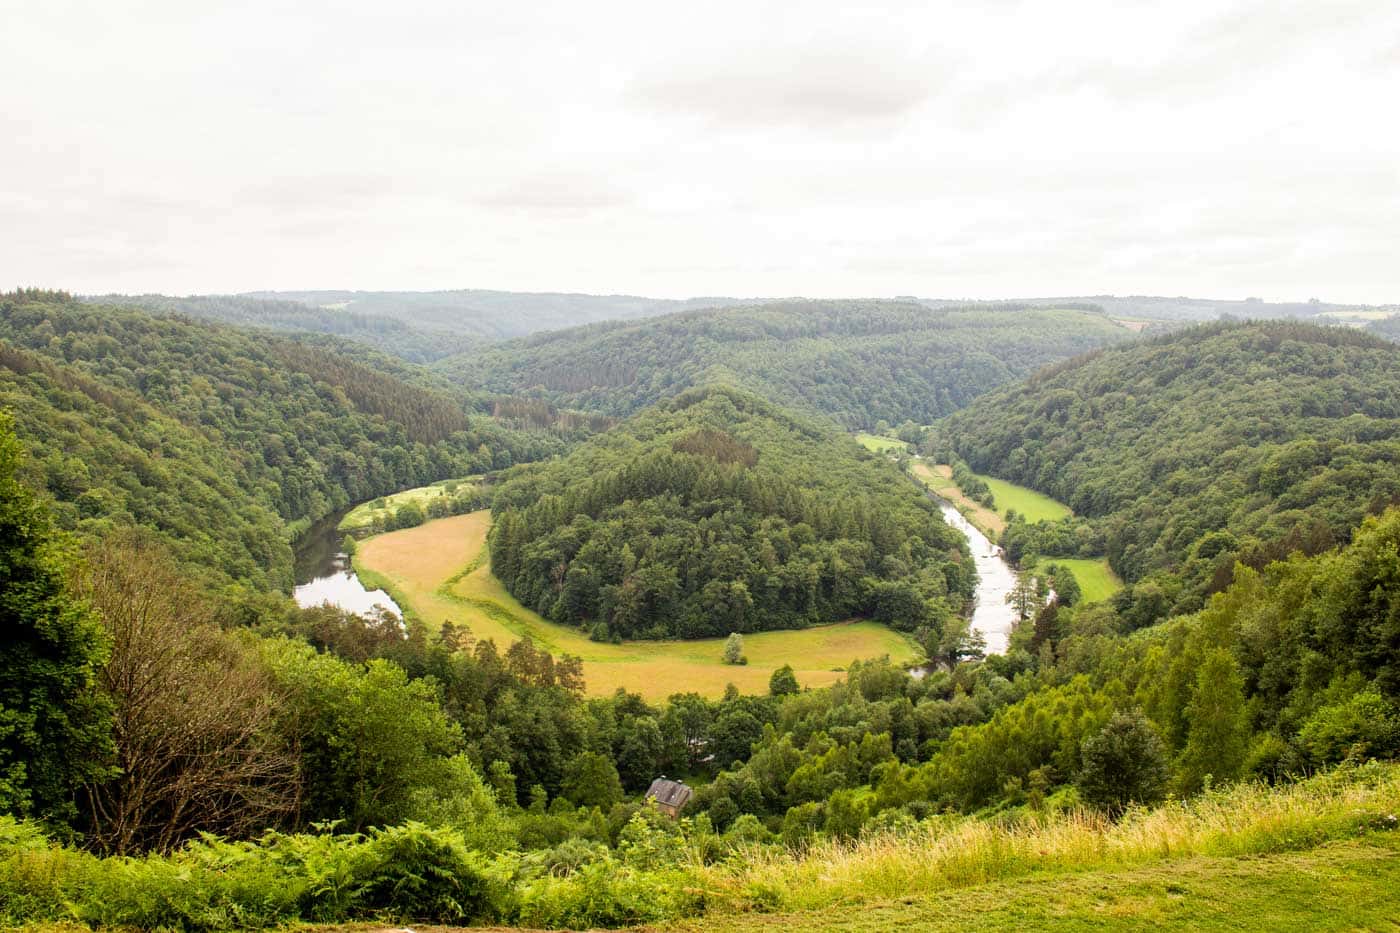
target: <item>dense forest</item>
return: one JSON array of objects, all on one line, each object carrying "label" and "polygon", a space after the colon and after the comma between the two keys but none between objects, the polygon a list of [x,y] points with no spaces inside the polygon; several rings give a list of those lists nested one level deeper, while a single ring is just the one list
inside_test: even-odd
[{"label": "dense forest", "polygon": [[340,291],[255,292],[241,297],[299,303],[314,308],[396,320],[419,332],[449,334],[480,342],[507,339],[541,331],[562,329],[605,320],[629,320],[704,308],[738,305],[746,302],[729,298],[701,297],[686,299],[661,299],[627,295],[508,292],[481,288],[426,292]]},{"label": "dense forest", "polygon": [[351,356],[333,348],[181,318],[77,303],[61,293],[21,292],[0,296],[0,405],[12,412],[19,437],[31,448],[27,471],[54,499],[58,524],[96,535],[129,524],[158,529],[190,562],[215,575],[283,589],[291,585],[290,537],[298,527],[350,503],[445,478],[489,471],[558,452],[563,446],[557,431],[535,427],[523,429],[474,412],[462,397],[408,381],[396,363],[382,358],[366,366],[367,350]]},{"label": "dense forest", "polygon": [[[1372,761],[1400,756],[1400,540],[1397,349],[1358,330],[1287,323],[1208,325],[1088,353],[983,396],[917,435],[971,487],[969,467],[1042,489],[1076,510],[1060,522],[1011,521],[1003,541],[1016,560],[1106,553],[1132,585],[1109,601],[1033,600],[1002,654],[983,656],[964,619],[976,583],[966,544],[898,465],[839,432],[813,394],[796,414],[742,387],[691,385],[623,419],[554,408],[581,398],[464,395],[424,369],[333,338],[251,331],[186,316],[82,304],[61,293],[21,292],[0,302],[0,666],[0,921],[202,929],[384,919],[587,927],[803,907],[808,891],[857,905],[905,891],[910,871],[984,880],[1093,867],[1107,850],[1149,862],[1190,854],[1279,852],[1391,829],[1400,792],[1397,770]],[[852,659],[835,686],[802,690],[790,666],[767,672],[763,694],[586,697],[582,662],[524,641],[498,645],[452,625],[297,606],[282,595],[208,583],[286,587],[289,534],[327,509],[444,477],[493,471],[490,567],[525,605],[601,640],[715,636],[865,616],[910,632],[928,658],[918,677],[886,659]],[[675,820],[644,799],[658,775],[685,779],[695,795]],[[973,332],[1040,320],[1034,312],[981,309],[962,321]],[[901,381],[907,353],[896,319],[879,372]],[[870,379],[843,387],[853,400],[883,397]],[[852,304],[858,343],[876,320]]]},{"label": "dense forest", "polygon": [[134,308],[161,314],[174,314],[240,326],[298,333],[331,335],[371,346],[383,352],[414,362],[423,363],[468,350],[481,341],[453,329],[417,330],[400,318],[319,306],[295,301],[237,295],[186,296],[142,295],[131,296],[108,295],[82,298],[84,302],[106,306]]},{"label": "dense forest", "polygon": [[1015,305],[985,305],[931,309],[913,302],[806,301],[671,315],[641,322],[604,324],[530,337],[438,362],[438,368],[469,386],[504,394],[536,394],[562,406],[625,415],[696,385],[720,381],[742,386],[781,406],[828,417],[846,428],[873,427],[878,421],[926,423],[954,411],[982,393],[1028,373],[1041,365],[1129,337],[1130,332],[1093,311],[1032,309]]},{"label": "dense forest", "polygon": [[933,507],[892,465],[818,423],[800,420],[743,391],[707,387],[688,391],[581,445],[566,457],[510,472],[495,492],[491,568],[519,599],[553,620],[590,627],[597,639],[697,637],[804,625],[864,616],[937,638],[970,598],[974,580],[965,544]]},{"label": "dense forest", "polygon": [[1206,596],[1229,585],[1237,561],[1257,569],[1296,550],[1313,555],[1348,539],[1364,517],[1400,500],[1400,365],[1394,345],[1349,329],[1278,322],[1206,325],[1046,368],[1024,383],[988,394],[938,425],[934,444],[950,448],[975,469],[1033,487],[1067,503],[1078,515],[1057,524],[1013,530],[1014,552],[1028,547],[1048,556],[1102,551],[1132,587],[1120,597],[1139,624],[1201,607]]}]

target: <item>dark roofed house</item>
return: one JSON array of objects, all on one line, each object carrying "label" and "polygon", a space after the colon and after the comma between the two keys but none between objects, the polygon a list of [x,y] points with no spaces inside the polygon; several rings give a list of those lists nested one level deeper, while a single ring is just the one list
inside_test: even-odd
[{"label": "dark roofed house", "polygon": [[681,811],[688,802],[693,794],[693,789],[682,782],[668,780],[663,776],[653,781],[645,795],[646,799],[655,800],[657,805],[660,810],[673,818],[678,817]]}]

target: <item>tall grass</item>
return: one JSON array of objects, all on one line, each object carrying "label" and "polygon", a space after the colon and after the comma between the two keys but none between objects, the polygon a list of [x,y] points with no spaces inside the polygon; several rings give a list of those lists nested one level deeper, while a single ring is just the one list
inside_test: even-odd
[{"label": "tall grass", "polygon": [[779,846],[727,845],[713,834],[680,833],[674,824],[633,818],[617,851],[603,850],[564,873],[544,872],[537,858],[506,852],[490,858],[468,849],[458,833],[413,825],[352,836],[268,835],[254,842],[197,841],[170,855],[104,859],[53,843],[32,826],[0,817],[0,922],[66,921],[94,926],[192,930],[257,929],[297,922],[389,921],[496,922],[575,927],[645,923],[749,911],[797,911],[876,902],[1031,875],[1111,870],[1196,856],[1239,856],[1296,850],[1396,826],[1400,802],[1400,765],[1348,766],[1291,786],[1241,785],[1129,815],[1116,823],[1090,811],[993,817],[938,817],[850,842],[819,841],[796,853]]},{"label": "tall grass", "polygon": [[1116,823],[1091,810],[1007,819],[945,818],[926,821],[910,829],[873,835],[854,842],[818,841],[797,856],[780,849],[754,847],[722,865],[701,869],[712,906],[722,909],[802,910],[895,898],[906,894],[975,885],[1040,872],[1079,872],[1112,869],[1192,856],[1233,856],[1290,851],[1376,829],[1393,828],[1400,808],[1400,768],[1371,765],[1337,771],[1285,788],[1247,784],[1164,805],[1151,811],[1133,811]]}]

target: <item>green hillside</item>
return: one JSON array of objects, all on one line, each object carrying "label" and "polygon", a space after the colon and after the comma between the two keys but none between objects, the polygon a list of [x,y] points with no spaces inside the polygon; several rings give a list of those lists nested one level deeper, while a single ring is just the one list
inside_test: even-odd
[{"label": "green hillside", "polygon": [[787,415],[753,395],[726,388],[701,388],[684,393],[585,443],[566,457],[511,473],[495,492],[492,569],[518,599],[551,619],[599,628],[599,637],[701,637],[869,616],[909,631],[941,627],[971,596],[972,577],[962,540],[892,464],[831,429]]},{"label": "green hillside", "polygon": [[957,409],[981,393],[1025,375],[1044,364],[1130,337],[1130,332],[1095,312],[992,305],[931,309],[917,303],[862,301],[801,301],[713,311],[688,312],[639,322],[604,324],[539,335],[441,361],[437,367],[468,386],[506,394],[536,394],[562,406],[625,415],[693,386],[721,381],[739,385],[785,407],[828,416],[849,429],[872,428],[878,421],[926,423]]},{"label": "green hillside", "polygon": [[[1400,498],[1400,351],[1393,344],[1350,330],[1278,322],[1240,325],[1211,325],[1091,355],[1044,370],[1022,383],[989,394],[939,424],[940,439],[977,470],[1032,487],[1067,504],[1094,529],[1079,540],[1097,547],[1096,535],[1115,570],[1137,590],[1141,621],[1199,607],[1205,595],[1228,584],[1236,560],[1258,568],[1297,549],[1310,554],[1347,540],[1361,519]],[[1035,550],[1044,555],[1085,556],[1064,548],[1078,519],[1066,519],[1062,529],[1045,529]]]},{"label": "green hillside", "polygon": [[372,357],[375,366],[326,346],[176,317],[78,303],[62,293],[22,292],[0,296],[0,405],[13,413],[16,431],[29,448],[32,480],[52,496],[59,525],[97,535],[131,524],[155,528],[192,562],[217,575],[283,588],[291,586],[290,536],[297,527],[353,502],[446,478],[477,473],[557,452],[561,442],[545,431],[520,432],[471,411],[462,397],[429,387],[394,361]]}]

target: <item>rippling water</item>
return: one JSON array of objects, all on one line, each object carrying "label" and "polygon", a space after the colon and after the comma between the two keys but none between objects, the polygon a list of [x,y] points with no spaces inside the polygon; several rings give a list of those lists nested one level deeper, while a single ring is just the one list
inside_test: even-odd
[{"label": "rippling water", "polygon": [[984,636],[988,653],[1005,653],[1010,633],[1017,619],[1017,611],[1005,600],[1015,585],[1015,575],[1009,564],[1000,556],[994,544],[951,505],[941,500],[937,500],[947,523],[960,531],[967,538],[978,575],[976,603],[971,622],[971,628]]}]

